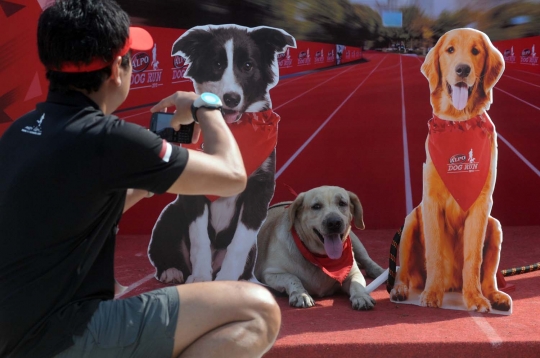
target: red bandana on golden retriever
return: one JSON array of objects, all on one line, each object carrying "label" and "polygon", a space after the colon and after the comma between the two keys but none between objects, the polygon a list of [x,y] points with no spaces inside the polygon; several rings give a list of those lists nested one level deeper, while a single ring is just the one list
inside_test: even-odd
[{"label": "red bandana on golden retriever", "polygon": [[[463,301],[467,309],[487,312],[491,310],[510,311],[512,303],[508,295],[498,290],[496,280],[502,237],[501,224],[490,215],[497,168],[497,143],[496,132],[486,112],[492,101],[492,89],[504,71],[504,59],[484,33],[471,29],[457,29],[448,32],[440,38],[436,45],[428,54],[421,68],[429,83],[434,117],[430,123],[430,133],[426,141],[426,159],[423,172],[423,200],[406,218],[400,246],[400,267],[391,296],[394,301],[407,301],[411,289],[423,290],[420,296],[420,306],[441,307],[445,292],[454,291],[463,292]],[[448,160],[441,166],[436,166],[430,152],[434,154],[436,145],[430,142],[434,136],[445,130],[462,132],[471,127],[479,132],[477,136],[485,139],[487,154],[483,156],[487,162],[485,174],[472,200],[465,204],[456,199],[456,192],[448,190],[449,176],[441,170],[469,167],[474,168],[478,161],[477,150],[465,148],[449,160],[462,164],[451,168]],[[465,178],[477,175],[475,169],[458,174]],[[471,118],[476,125],[469,125]],[[440,126],[435,130],[436,122]]]}]

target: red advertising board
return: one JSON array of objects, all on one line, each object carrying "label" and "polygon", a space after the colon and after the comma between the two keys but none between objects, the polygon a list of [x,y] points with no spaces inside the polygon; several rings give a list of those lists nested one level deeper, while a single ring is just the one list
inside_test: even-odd
[{"label": "red advertising board", "polygon": [[302,41],[296,41],[296,48],[289,48],[282,54],[278,55],[279,72],[280,76],[318,69],[336,65],[335,46],[334,44],[330,44]]},{"label": "red advertising board", "polygon": [[529,72],[540,73],[540,64],[538,55],[536,52],[537,46],[540,46],[540,36],[532,37],[493,42],[496,48],[497,47],[504,57],[506,67],[509,68],[516,69]]},{"label": "red advertising board", "polygon": [[336,46],[337,60],[337,64],[343,64],[355,61],[361,59],[363,55],[362,53],[362,49],[358,47],[347,46],[338,44]]}]

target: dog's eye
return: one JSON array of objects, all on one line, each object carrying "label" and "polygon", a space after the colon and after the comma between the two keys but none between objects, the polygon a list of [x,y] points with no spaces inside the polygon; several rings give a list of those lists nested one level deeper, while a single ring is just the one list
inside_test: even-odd
[{"label": "dog's eye", "polygon": [[243,70],[246,72],[250,72],[253,68],[253,64],[250,62],[246,62],[243,66]]},{"label": "dog's eye", "polygon": [[340,200],[338,204],[340,207],[343,207],[348,205],[348,203],[342,200]]},{"label": "dog's eye", "polygon": [[214,67],[219,70],[221,70],[223,67],[222,63],[218,61],[217,60],[214,64]]},{"label": "dog's eye", "polygon": [[454,51],[454,46],[453,48],[452,46],[448,48],[447,51],[449,53],[453,53]]},{"label": "dog's eye", "polygon": [[322,205],[320,204],[314,204],[311,208],[314,210],[320,210],[322,207]]},{"label": "dog's eye", "polygon": [[478,55],[479,54],[479,50],[475,48],[472,49],[472,54],[474,55]]}]

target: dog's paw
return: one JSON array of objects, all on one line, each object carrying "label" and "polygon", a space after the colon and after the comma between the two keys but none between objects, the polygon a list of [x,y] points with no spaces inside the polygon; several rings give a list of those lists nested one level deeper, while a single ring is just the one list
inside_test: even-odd
[{"label": "dog's paw", "polygon": [[212,275],[210,274],[192,274],[187,278],[186,283],[205,282],[213,281],[212,280]]},{"label": "dog's paw", "polygon": [[169,283],[180,284],[184,283],[184,277],[183,273],[179,270],[175,268],[170,268],[164,271],[163,271],[158,280],[164,283]]},{"label": "dog's paw", "polygon": [[404,284],[396,284],[390,293],[391,299],[395,301],[406,301],[408,298],[409,293],[408,286]]},{"label": "dog's paw", "polygon": [[442,306],[444,291],[440,291],[442,292],[432,290],[428,291],[424,290],[421,295],[420,298],[420,306],[429,307],[433,307],[437,308]]},{"label": "dog's paw", "polygon": [[351,297],[350,299],[352,303],[352,308],[356,310],[369,310],[373,309],[376,304],[376,302],[371,296],[367,295],[357,295],[359,296]]},{"label": "dog's paw", "polygon": [[504,312],[510,311],[512,305],[512,301],[510,297],[510,296],[503,292],[499,291],[495,291],[488,297],[490,302],[493,309],[501,311],[506,311]]},{"label": "dog's paw", "polygon": [[296,307],[299,308],[308,308],[314,306],[315,304],[313,299],[308,293],[304,292],[292,292],[290,296],[289,297],[289,302],[290,306]]},{"label": "dog's paw", "polygon": [[463,298],[464,302],[468,310],[475,310],[478,312],[489,312],[491,309],[491,305],[488,299],[482,295],[478,293],[469,293],[463,292]]}]

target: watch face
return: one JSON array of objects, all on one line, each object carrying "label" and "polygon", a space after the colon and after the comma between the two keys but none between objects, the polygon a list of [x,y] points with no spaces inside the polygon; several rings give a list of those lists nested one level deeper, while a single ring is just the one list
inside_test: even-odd
[{"label": "watch face", "polygon": [[222,105],[220,98],[216,95],[212,93],[206,92],[201,94],[201,99],[208,105],[217,107]]}]

